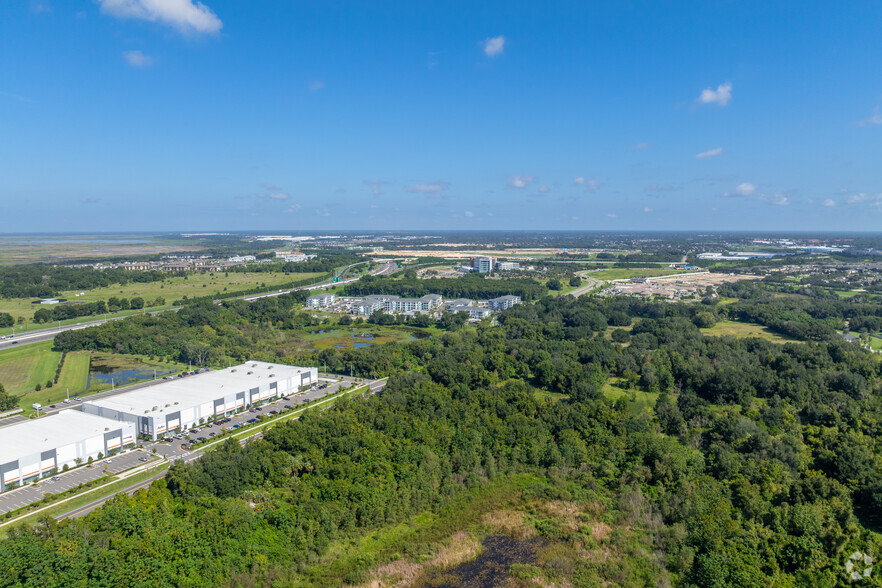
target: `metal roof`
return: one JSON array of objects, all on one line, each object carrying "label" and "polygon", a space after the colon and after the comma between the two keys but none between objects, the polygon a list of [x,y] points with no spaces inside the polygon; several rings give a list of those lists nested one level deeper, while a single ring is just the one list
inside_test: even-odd
[{"label": "metal roof", "polygon": [[55,414],[0,428],[0,465],[24,457],[84,440],[128,425],[98,416],[84,413],[70,408]]}]

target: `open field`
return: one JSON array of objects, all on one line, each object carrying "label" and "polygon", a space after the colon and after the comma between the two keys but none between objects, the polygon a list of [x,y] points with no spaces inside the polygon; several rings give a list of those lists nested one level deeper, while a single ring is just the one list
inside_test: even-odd
[{"label": "open field", "polygon": [[[79,351],[67,354],[57,383],[47,388],[45,384],[53,378],[62,353],[52,350],[52,341],[48,341],[0,351],[0,381],[9,393],[20,395],[18,403],[26,415],[33,412],[31,405],[36,402],[46,406],[60,402],[69,394],[71,398],[106,391],[112,387],[110,383],[94,379],[87,390],[90,366],[93,361],[112,371],[133,370],[151,371],[156,368],[157,374],[186,370],[187,366],[174,361],[166,362],[141,356],[123,355],[99,352]],[[126,381],[116,381],[116,386],[125,385]],[[35,390],[37,384],[41,385],[41,390]]]},{"label": "open field", "polygon": [[664,268],[616,268],[614,269],[606,269],[588,273],[587,275],[595,279],[608,281],[611,280],[636,278],[655,277],[672,275],[686,273],[690,273],[685,270],[680,270]]},{"label": "open field", "polygon": [[44,386],[48,380],[53,379],[61,354],[52,350],[52,341],[48,341],[21,347],[6,349],[0,352],[0,380],[9,394],[20,394],[34,389],[37,384]]},{"label": "open field", "polygon": [[727,320],[722,320],[712,327],[700,329],[704,335],[715,336],[756,337],[768,340],[777,343],[798,342],[798,340],[782,336],[761,325]]},{"label": "open field", "polygon": [[[440,244],[431,249],[421,249],[389,250],[366,253],[369,255],[384,258],[393,258],[408,257],[412,258],[429,257],[435,257],[448,259],[465,260],[471,257],[480,256],[500,257],[506,259],[515,259],[528,260],[542,258],[563,253],[561,248],[512,248],[453,250],[445,248],[445,244]],[[463,244],[446,244],[450,248],[463,246]]]},{"label": "open field", "polygon": [[64,363],[56,387],[61,390],[69,390],[72,396],[76,396],[82,394],[85,390],[89,372],[91,352],[87,351],[68,352],[65,356]]},{"label": "open field", "polygon": [[367,324],[353,326],[341,327],[316,328],[300,335],[302,339],[308,342],[316,349],[325,349],[332,348],[349,349],[398,341],[411,341],[422,335],[414,334],[424,331],[413,328],[393,327]]},{"label": "open field", "polygon": [[113,257],[155,255],[176,252],[196,252],[202,250],[201,246],[191,240],[177,239],[145,234],[96,234],[94,235],[9,235],[0,237],[0,264],[45,263],[59,263],[85,259],[95,259]]},{"label": "open field", "polygon": [[[154,308],[148,308],[141,312],[166,309],[175,301],[184,297],[197,297],[246,290],[261,286],[269,287],[324,275],[319,273],[274,273],[234,272],[228,273],[198,272],[182,277],[169,277],[159,282],[119,284],[85,291],[81,297],[77,291],[64,292],[59,296],[71,302],[85,302],[106,301],[111,297],[126,298],[140,297],[150,304],[158,298],[163,298],[165,303]],[[0,299],[0,312],[8,312],[16,319],[24,316],[31,328],[44,328],[51,325],[32,325],[32,319],[35,311],[46,306],[32,304],[34,298],[15,298],[13,299]],[[121,314],[132,314],[137,311],[129,311],[125,313],[108,313],[108,317]],[[81,317],[70,322],[85,322],[90,317]],[[11,329],[2,329],[3,333],[11,332]]]}]

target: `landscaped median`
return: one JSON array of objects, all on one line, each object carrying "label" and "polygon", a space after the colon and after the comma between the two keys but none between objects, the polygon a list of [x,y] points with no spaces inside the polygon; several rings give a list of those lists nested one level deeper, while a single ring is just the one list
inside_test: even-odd
[{"label": "landscaped median", "polygon": [[[230,438],[240,440],[249,438],[269,427],[279,423],[299,417],[305,411],[328,404],[340,398],[347,397],[370,390],[370,384],[364,384],[348,389],[340,391],[310,403],[299,408],[293,409],[285,413],[271,418],[265,419],[258,423],[224,435],[202,443],[196,447],[195,451],[207,451]],[[371,380],[375,382],[380,380]]]}]

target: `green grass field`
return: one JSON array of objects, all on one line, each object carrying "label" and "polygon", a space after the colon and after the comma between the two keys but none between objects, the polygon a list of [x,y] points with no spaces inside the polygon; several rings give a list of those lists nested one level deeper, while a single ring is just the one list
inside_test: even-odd
[{"label": "green grass field", "polygon": [[20,394],[34,389],[38,383],[43,387],[47,381],[53,379],[61,354],[52,350],[52,341],[48,341],[20,347],[11,348],[0,351],[0,380],[9,394]]},{"label": "green grass field", "polygon": [[638,277],[655,277],[672,275],[686,273],[691,273],[687,271],[664,268],[637,268],[633,269],[625,268],[617,268],[615,269],[607,269],[589,273],[588,276],[598,280],[608,280],[626,279]]},{"label": "green grass field", "polygon": [[766,327],[751,323],[724,320],[719,322],[711,328],[700,329],[703,334],[711,336],[724,336],[728,335],[738,337],[756,337],[768,340],[777,343],[794,342],[798,342],[798,340],[782,336],[775,333]]},{"label": "green grass field", "polygon": [[878,337],[869,337],[869,344],[870,348],[876,351],[882,351],[882,338]]},{"label": "green grass field", "polygon": [[841,290],[833,290],[837,295],[843,298],[852,298],[860,294],[866,294],[866,291],[862,290],[847,290],[849,291]]},{"label": "green grass field", "polygon": [[[107,301],[110,297],[125,298],[142,297],[146,303],[151,303],[160,297],[165,300],[165,304],[154,308],[148,308],[141,312],[170,308],[171,303],[186,296],[195,297],[241,291],[263,286],[270,288],[277,285],[324,275],[319,273],[241,273],[233,272],[228,274],[220,273],[201,272],[190,274],[185,277],[170,277],[160,282],[124,284],[86,290],[82,296],[77,296],[81,291],[65,291],[58,296],[73,302],[84,302]],[[44,307],[33,304],[34,298],[15,298],[11,299],[0,299],[0,312],[10,313],[17,321],[19,316],[27,320],[27,330],[50,327],[55,325],[34,325],[32,321],[35,311]],[[81,317],[72,321],[63,321],[62,324],[92,320],[103,316]],[[109,317],[135,313],[134,310],[122,313],[108,314]],[[3,334],[11,333],[13,329],[1,329]],[[17,327],[15,332],[21,332],[21,328]]]},{"label": "green grass field", "polygon": [[[166,362],[141,356],[134,356],[85,351],[67,353],[57,384],[47,388],[45,384],[54,378],[61,353],[52,350],[52,341],[47,341],[0,351],[0,381],[8,392],[19,396],[19,406],[27,414],[34,412],[30,405],[37,403],[47,406],[63,401],[68,395],[72,398],[109,390],[110,384],[96,380],[87,388],[91,360],[95,360],[114,370],[137,369],[147,371],[155,369],[160,373],[181,371],[187,369],[186,365],[174,361]],[[117,381],[117,387],[126,383]],[[41,390],[34,390],[39,383]]]},{"label": "green grass field", "polygon": [[630,398],[633,402],[632,408],[637,414],[645,409],[654,407],[659,395],[658,393],[646,392],[639,389],[628,389],[621,379],[615,378],[610,378],[603,387],[602,392],[607,399],[615,401]]},{"label": "green grass field", "polygon": [[56,387],[62,390],[69,389],[72,397],[77,396],[85,392],[89,372],[91,352],[87,351],[77,351],[66,354],[63,366]]}]

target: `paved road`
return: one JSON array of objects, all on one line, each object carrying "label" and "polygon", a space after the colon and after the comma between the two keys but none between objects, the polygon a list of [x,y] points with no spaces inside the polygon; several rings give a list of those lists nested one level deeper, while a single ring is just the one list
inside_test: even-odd
[{"label": "paved road", "polygon": [[577,272],[577,274],[588,283],[568,293],[569,296],[579,297],[590,292],[599,286],[602,282],[587,275],[590,272],[586,271]]},{"label": "paved road", "polygon": [[[30,344],[54,339],[59,332],[82,329],[99,325],[112,320],[122,320],[128,316],[94,320],[70,325],[66,325],[18,334],[11,339],[0,339],[0,350],[22,345]],[[332,280],[313,285],[258,295],[240,296],[247,301],[253,301],[261,298],[278,296],[300,290],[313,290],[351,283],[359,280],[359,275],[336,282]],[[370,275],[386,275],[396,268],[395,262],[381,266],[373,271]],[[336,277],[343,277],[353,267],[372,262],[372,259],[347,266],[338,273]],[[178,311],[179,306],[161,311],[152,312],[148,314],[155,314],[159,312]]]}]

